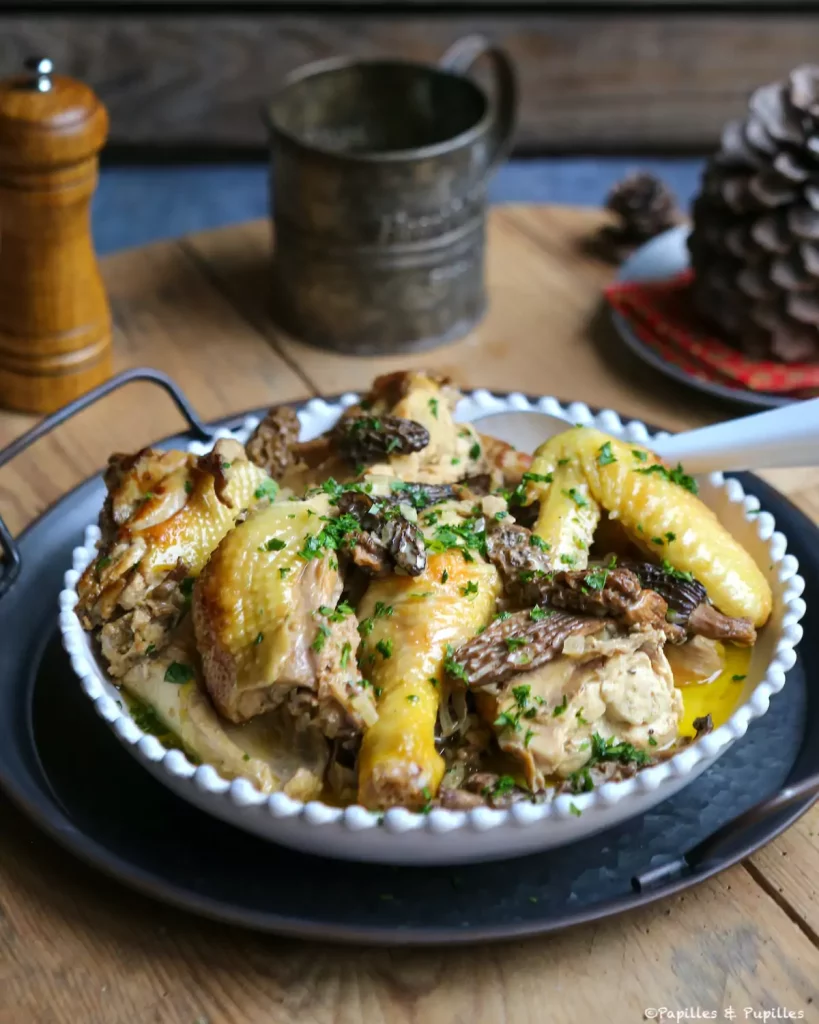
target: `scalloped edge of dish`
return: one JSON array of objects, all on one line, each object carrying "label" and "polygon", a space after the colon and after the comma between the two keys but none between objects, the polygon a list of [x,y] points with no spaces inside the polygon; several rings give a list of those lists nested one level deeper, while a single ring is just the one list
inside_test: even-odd
[{"label": "scalloped edge of dish", "polygon": [[[753,495],[747,495],[739,482],[714,472],[708,478],[713,487],[724,490],[729,504],[742,507],[742,519],[755,525],[758,538],[767,545],[772,570],[781,587],[782,616],[780,633],[763,677],[727,722],[668,760],[621,781],[606,782],[588,794],[561,794],[538,804],[521,801],[506,809],[479,808],[468,811],[434,809],[426,815],[399,807],[376,813],[356,804],[342,809],[318,801],[302,802],[280,793],[264,794],[246,779],[225,780],[212,765],[194,765],[181,750],[165,748],[157,738],[140,730],[125,706],[114,695],[117,691],[98,660],[88,634],[83,629],[74,610],[77,600],[76,586],[82,572],[96,554],[99,527],[88,526],[83,545],[73,550],[73,567],[66,572],[59,598],[59,621],[63,644],[73,668],[98,715],[109,724],[119,739],[139,757],[162,769],[177,780],[186,780],[202,792],[227,801],[238,810],[265,805],[274,820],[300,818],[308,826],[340,825],[355,833],[381,826],[394,835],[421,831],[442,836],[463,828],[483,832],[510,824],[525,828],[547,820],[568,819],[581,813],[588,823],[595,810],[607,809],[629,797],[654,791],[668,781],[696,775],[703,762],[714,759],[745,733],[750,722],[766,713],[772,695],[780,691],[796,659],[795,649],[803,634],[800,622],[807,608],[801,597],[805,585],[796,558],[787,553],[787,541]],[[500,397],[482,388],[465,394],[458,408],[458,420],[467,421],[494,411],[540,411],[563,418],[570,424],[593,425],[614,436],[650,446],[651,438],[666,436],[663,432],[652,434],[641,421],[623,422],[613,409],[594,414],[583,402],[563,405],[550,396],[533,401],[516,392]],[[298,410],[304,437],[322,433],[358,396],[348,392],[334,403],[314,398]],[[218,436],[245,440],[259,420],[248,416],[237,431],[219,430]],[[186,449],[202,455],[211,445],[190,441]]]}]

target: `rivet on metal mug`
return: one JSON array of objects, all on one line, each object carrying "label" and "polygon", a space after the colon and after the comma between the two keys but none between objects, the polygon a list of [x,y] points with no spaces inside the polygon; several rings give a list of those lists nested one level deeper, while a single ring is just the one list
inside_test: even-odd
[{"label": "rivet on metal mug", "polygon": [[[341,58],[310,64],[291,74],[265,111],[272,149],[271,187],[275,205],[275,241],[273,263],[273,314],[282,328],[302,341],[351,354],[386,353],[431,347],[464,335],[482,318],[487,303],[483,278],[487,180],[510,148],[518,98],[514,69],[506,53],[480,36],[469,36],[452,45],[437,66],[391,60],[357,61]],[[493,91],[491,98],[467,72],[484,55],[492,63]]]}]

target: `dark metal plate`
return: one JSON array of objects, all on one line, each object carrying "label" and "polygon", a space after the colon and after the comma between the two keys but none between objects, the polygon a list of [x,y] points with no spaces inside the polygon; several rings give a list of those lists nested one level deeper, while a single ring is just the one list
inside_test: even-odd
[{"label": "dark metal plate", "polygon": [[568,847],[515,860],[453,868],[398,868],[335,862],[330,872],[322,860],[275,846],[231,828],[186,804],[154,780],[122,747],[82,694],[55,629],[57,595],[74,546],[81,542],[85,526],[96,518],[104,491],[98,476],[77,488],[21,536],[22,570],[0,609],[0,786],[54,839],[92,865],[153,897],[215,918],[271,932],[344,941],[409,944],[465,942],[553,931],[649,902],[702,880],[767,842],[806,809],[806,802],[742,834],[735,844],[687,875],[642,893],[633,892],[631,878],[681,854],[731,818],[781,787],[819,770],[819,692],[807,682],[816,680],[819,658],[819,547],[816,527],[779,494],[757,479],[743,479],[784,531],[807,579],[805,637],[784,691],[774,697],[769,712],[698,781],[642,817]]}]

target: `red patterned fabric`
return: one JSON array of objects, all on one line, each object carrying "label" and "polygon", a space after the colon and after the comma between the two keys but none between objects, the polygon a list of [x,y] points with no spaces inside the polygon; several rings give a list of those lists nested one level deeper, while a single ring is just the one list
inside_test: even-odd
[{"label": "red patterned fabric", "polygon": [[604,292],[610,305],[626,318],[639,339],[664,359],[698,379],[742,390],[808,397],[819,394],[819,363],[783,363],[753,359],[730,346],[715,336],[694,309],[690,293],[691,271],[686,272],[673,278],[656,282],[630,283],[613,283]]}]

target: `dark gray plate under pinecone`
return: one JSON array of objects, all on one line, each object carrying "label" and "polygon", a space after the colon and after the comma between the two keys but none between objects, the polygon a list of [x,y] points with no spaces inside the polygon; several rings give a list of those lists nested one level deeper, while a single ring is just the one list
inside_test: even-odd
[{"label": "dark gray plate under pinecone", "polygon": [[[664,374],[693,388],[732,402],[758,407],[771,408],[789,404],[795,400],[788,396],[750,391],[696,378],[678,366],[667,361],[638,337],[627,320],[619,312],[611,311],[615,327],[628,348],[640,358]],[[668,279],[687,270],[691,264],[686,244],[689,228],[683,225],[670,229],[639,248],[624,262],[617,275],[617,281],[636,282]]]}]

